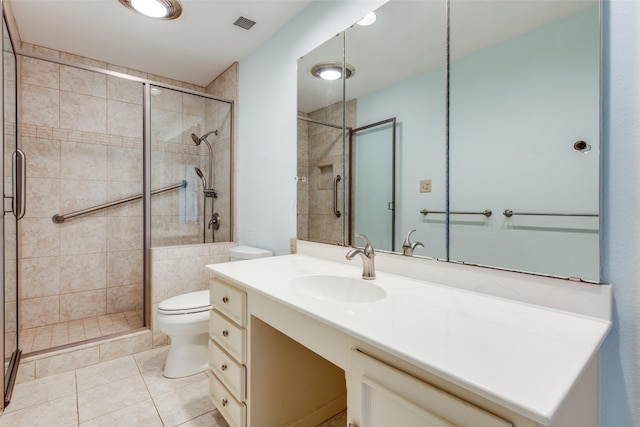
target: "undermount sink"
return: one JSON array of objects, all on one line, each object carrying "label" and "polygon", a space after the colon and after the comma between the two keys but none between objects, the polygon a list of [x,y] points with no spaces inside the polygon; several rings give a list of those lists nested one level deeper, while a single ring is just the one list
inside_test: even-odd
[{"label": "undermount sink", "polygon": [[302,276],[291,280],[290,284],[294,289],[303,294],[322,300],[338,302],[371,302],[379,300],[386,296],[386,291],[379,286],[369,281],[357,278],[329,275],[312,275],[308,276]]}]

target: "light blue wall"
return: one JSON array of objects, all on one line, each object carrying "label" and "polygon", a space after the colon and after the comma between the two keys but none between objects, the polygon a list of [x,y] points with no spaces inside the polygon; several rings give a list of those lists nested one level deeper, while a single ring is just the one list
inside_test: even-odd
[{"label": "light blue wall", "polygon": [[[614,327],[601,351],[601,427],[623,427],[640,426],[640,391],[638,341],[640,333],[640,54],[640,2],[633,0],[609,0],[604,3],[603,111],[604,115],[601,214],[602,279],[614,286]],[[296,127],[296,59],[349,25],[366,11],[374,9],[383,2],[333,2],[319,0],[313,3],[263,46],[240,63],[239,134],[239,227],[241,244],[259,244],[281,254],[288,253],[288,239],[295,235],[296,221],[295,215]]]},{"label": "light blue wall", "polygon": [[640,338],[640,56],[640,2],[625,0],[604,1],[603,14],[604,39],[603,60],[603,88],[602,197],[601,201],[602,225],[601,230],[602,280],[612,284],[614,292],[613,328],[603,346],[600,360],[601,400],[601,427],[640,426],[640,356],[638,342]]}]

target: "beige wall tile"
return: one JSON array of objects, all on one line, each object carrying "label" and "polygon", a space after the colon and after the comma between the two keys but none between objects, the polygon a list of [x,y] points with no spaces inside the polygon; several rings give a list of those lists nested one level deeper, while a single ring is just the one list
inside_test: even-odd
[{"label": "beige wall tile", "polygon": [[60,321],[68,321],[103,315],[106,313],[106,290],[102,289],[60,295]]},{"label": "beige wall tile", "polygon": [[102,362],[115,359],[121,357],[134,354],[151,349],[152,337],[150,332],[142,332],[130,337],[125,338],[108,342],[100,345],[100,361]]},{"label": "beige wall tile", "polygon": [[140,217],[107,217],[107,248],[108,252],[135,250],[140,248],[143,240],[143,224]]},{"label": "beige wall tile", "polygon": [[89,71],[73,67],[65,66],[60,66],[60,90],[104,98],[106,97],[106,75]]},{"label": "beige wall tile", "polygon": [[42,178],[60,178],[60,141],[33,137],[28,137],[22,136],[22,148],[28,158],[27,177]]},{"label": "beige wall tile", "polygon": [[50,62],[27,57],[21,57],[22,69],[21,73],[22,83],[32,85],[54,89],[59,89],[60,71],[60,65]]},{"label": "beige wall tile", "polygon": [[60,248],[60,255],[71,255],[87,253],[98,253],[106,251],[107,222],[105,217],[90,216],[75,218],[67,223],[59,224]]},{"label": "beige wall tile", "polygon": [[20,288],[21,292],[21,299],[27,299],[48,296],[58,295],[59,291],[59,259],[56,255],[52,257],[28,258],[20,260],[22,284]]},{"label": "beige wall tile", "polygon": [[58,225],[53,223],[50,218],[23,218],[21,221],[21,250],[23,258],[46,257],[57,255],[60,247],[60,235]]},{"label": "beige wall tile", "polygon": [[64,129],[69,129],[88,132],[106,133],[106,99],[102,98],[69,92],[60,91],[60,127]]},{"label": "beige wall tile", "polygon": [[107,252],[107,287],[112,287],[116,286],[129,285],[142,282],[143,276],[143,252],[140,248],[139,250]]},{"label": "beige wall tile", "polygon": [[107,166],[107,177],[109,181],[120,181],[141,183],[143,177],[141,166],[143,162],[142,149],[135,148],[115,147],[108,147]]},{"label": "beige wall tile", "polygon": [[22,84],[22,113],[20,117],[22,124],[31,124],[40,126],[59,127],[60,119],[60,94],[58,90],[30,85],[26,84]]},{"label": "beige wall tile", "polygon": [[59,311],[59,300],[58,296],[45,297],[21,300],[21,327],[24,329],[36,328],[41,326],[54,324],[60,322]]},{"label": "beige wall tile", "polygon": [[172,111],[156,108],[152,108],[151,115],[151,135],[152,141],[156,141],[165,143],[172,142],[181,143],[183,139],[182,138],[183,127],[182,122],[182,115],[180,112]]},{"label": "beige wall tile", "polygon": [[26,192],[28,208],[25,212],[25,217],[38,217],[51,218],[54,214],[59,213],[60,209],[60,192],[59,194],[60,183],[58,179],[40,178],[29,177],[27,180]]},{"label": "beige wall tile", "polygon": [[114,101],[119,101],[140,106],[142,105],[143,95],[143,88],[141,83],[127,80],[111,76],[107,76],[107,98]]},{"label": "beige wall tile", "polygon": [[106,288],[106,253],[90,253],[88,254],[78,254],[60,257],[60,294],[66,294],[83,291],[101,289]]},{"label": "beige wall tile", "polygon": [[94,206],[102,204],[108,201],[105,181],[95,180],[61,179],[59,187],[60,199],[58,211],[63,211],[60,213],[69,213],[74,211],[86,209]]},{"label": "beige wall tile", "polygon": [[36,360],[35,365],[36,378],[42,378],[70,371],[99,363],[99,351],[98,347],[90,347],[88,348],[67,352],[57,355]]},{"label": "beige wall tile", "polygon": [[100,145],[88,144],[73,142],[61,141],[61,175],[66,179],[106,180],[107,176],[107,147]]},{"label": "beige wall tile", "polygon": [[111,135],[121,135],[133,137],[142,138],[143,134],[143,120],[142,109],[140,105],[111,100],[107,102],[107,132]]},{"label": "beige wall tile", "polygon": [[142,283],[139,284],[111,287],[107,289],[107,313],[118,313],[131,310],[140,309],[143,307],[143,290]]}]

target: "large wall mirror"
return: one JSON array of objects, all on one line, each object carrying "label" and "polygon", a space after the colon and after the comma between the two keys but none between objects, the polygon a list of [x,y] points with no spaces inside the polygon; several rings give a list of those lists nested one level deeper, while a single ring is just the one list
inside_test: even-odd
[{"label": "large wall mirror", "polygon": [[[298,177],[298,238],[326,243],[356,245],[355,233],[367,234],[376,249],[402,253],[406,235],[414,230],[409,241],[424,244],[413,248],[413,255],[591,281],[599,280],[599,250],[600,14],[598,1],[499,1],[487,0],[413,1],[391,0],[375,11],[377,20],[369,26],[356,24],[298,60]],[[313,74],[313,68],[331,63],[338,68],[336,81],[323,80]],[[449,53],[447,49],[447,6],[449,10]]]}]

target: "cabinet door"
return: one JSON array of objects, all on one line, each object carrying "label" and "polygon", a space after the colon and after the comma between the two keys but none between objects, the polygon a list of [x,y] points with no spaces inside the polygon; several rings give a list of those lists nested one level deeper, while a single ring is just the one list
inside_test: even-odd
[{"label": "cabinet door", "polygon": [[444,427],[512,427],[512,424],[486,411],[430,385],[382,362],[372,358],[354,349],[350,356],[350,360],[347,372],[348,410],[348,418],[351,426],[364,427],[387,427],[392,425],[405,426]]}]

